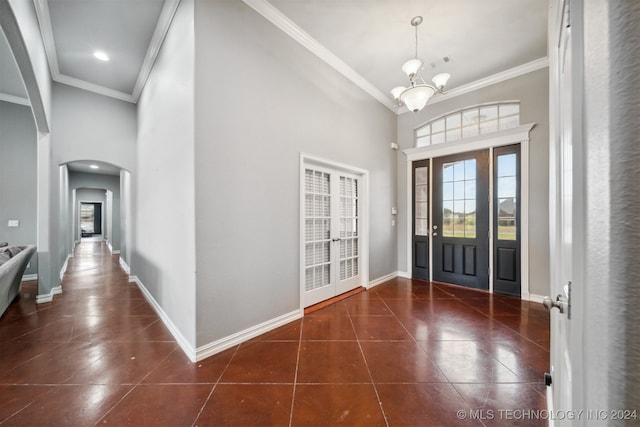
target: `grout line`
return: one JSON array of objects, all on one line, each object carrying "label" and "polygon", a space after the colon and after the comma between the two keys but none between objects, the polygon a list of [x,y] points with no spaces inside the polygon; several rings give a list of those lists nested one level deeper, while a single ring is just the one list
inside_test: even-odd
[{"label": "grout line", "polygon": [[299,335],[297,356],[296,363],[296,367],[293,386],[291,404],[289,427],[292,427],[294,410],[295,401],[295,397],[297,385],[300,356],[302,343],[302,337],[304,325],[304,315],[300,321],[300,330]]},{"label": "grout line", "polygon": [[384,299],[382,299],[383,303],[392,314],[396,320],[410,337],[420,350],[424,353],[427,358],[433,365],[442,375],[446,380],[446,382],[451,383],[450,379],[446,375],[442,369],[439,366],[431,357],[427,352],[427,350],[423,348],[405,326],[403,322],[399,319],[395,313],[387,303]]},{"label": "grout line", "polygon": [[[195,426],[197,422],[209,401],[215,390],[220,383],[221,378],[226,371],[229,366],[237,353],[241,345],[237,345],[234,352],[225,366],[221,371],[209,394],[203,403],[201,407],[193,421],[192,426],[193,427]],[[193,364],[198,363],[197,361]]]},{"label": "grout line", "polygon": [[373,388],[382,414],[386,425],[388,427],[390,426],[389,421],[384,410],[383,404],[380,395],[378,391],[365,355],[358,336],[351,314],[349,312],[349,318],[352,328],[353,332],[356,337],[356,341],[359,348],[367,370]]}]

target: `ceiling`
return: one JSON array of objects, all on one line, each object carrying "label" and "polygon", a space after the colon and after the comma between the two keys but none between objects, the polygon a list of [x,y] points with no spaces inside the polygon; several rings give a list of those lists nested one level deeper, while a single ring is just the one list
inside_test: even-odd
[{"label": "ceiling", "polygon": [[[120,176],[120,168],[109,163],[102,162],[96,161],[75,161],[67,163],[68,172],[85,173],[98,174]],[[96,168],[91,166],[98,166]]]},{"label": "ceiling", "polygon": [[28,99],[26,89],[10,48],[3,32],[0,29],[0,100],[27,105]]},{"label": "ceiling", "polygon": [[[425,21],[418,28],[419,50],[418,55],[424,62],[422,75],[427,82],[437,73],[446,72],[451,74],[446,96],[451,96],[533,70],[547,66],[547,1],[537,0],[242,0],[392,110],[398,111],[389,92],[391,88],[409,83],[400,66],[414,54],[414,29],[410,24],[411,17],[422,15]],[[53,80],[134,103],[138,99],[180,0],[34,0]],[[1,67],[0,92],[24,94],[13,78],[0,40]],[[102,50],[110,56],[109,62],[102,62],[93,57],[94,50]]]}]

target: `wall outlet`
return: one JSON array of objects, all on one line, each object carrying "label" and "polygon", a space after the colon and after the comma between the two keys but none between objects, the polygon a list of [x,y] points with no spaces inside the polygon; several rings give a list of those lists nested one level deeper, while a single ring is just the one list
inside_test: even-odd
[{"label": "wall outlet", "polygon": [[391,213],[392,215],[396,215],[397,213],[397,209],[396,207],[392,207],[391,209]]},{"label": "wall outlet", "polygon": [[8,227],[19,227],[19,220],[8,220]]}]

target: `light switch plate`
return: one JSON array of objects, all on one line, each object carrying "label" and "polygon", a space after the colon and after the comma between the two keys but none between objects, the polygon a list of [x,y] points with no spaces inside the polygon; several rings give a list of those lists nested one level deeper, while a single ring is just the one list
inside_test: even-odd
[{"label": "light switch plate", "polygon": [[392,215],[396,215],[397,213],[397,209],[396,207],[392,207],[391,209],[391,213]]},{"label": "light switch plate", "polygon": [[19,220],[8,220],[8,227],[19,227]]}]

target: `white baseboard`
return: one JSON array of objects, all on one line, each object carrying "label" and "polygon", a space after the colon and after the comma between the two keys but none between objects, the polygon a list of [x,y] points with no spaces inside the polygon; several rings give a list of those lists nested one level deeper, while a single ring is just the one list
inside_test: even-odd
[{"label": "white baseboard", "polygon": [[114,250],[113,249],[112,254],[116,255],[114,254],[120,254],[120,250]]},{"label": "white baseboard", "polygon": [[189,359],[193,362],[197,361],[196,356],[196,350],[181,333],[166,313],[147,289],[137,276],[129,276],[129,282],[135,282],[147,301],[154,309],[162,321],[169,330],[177,342]]},{"label": "white baseboard", "polygon": [[528,298],[526,298],[530,301],[540,303],[542,304],[544,299],[544,296],[542,296],[534,294],[529,294]]},{"label": "white baseboard", "polygon": [[412,277],[410,276],[412,275],[407,272],[403,271],[398,271],[397,273],[397,277],[405,278],[407,279],[411,279]]},{"label": "white baseboard", "polygon": [[63,265],[60,271],[59,278],[60,276],[60,280],[63,280],[63,277],[68,267],[68,262],[71,257],[71,255],[67,255],[67,256]]},{"label": "white baseboard", "polygon": [[284,325],[292,321],[299,319],[303,316],[303,310],[298,309],[269,320],[236,333],[199,347],[196,349],[195,360],[199,361],[250,339]]},{"label": "white baseboard", "polygon": [[[119,262],[120,266],[123,270],[125,273],[130,274],[130,268],[126,262],[121,258],[119,258]],[[130,281],[136,281],[131,279],[130,277]]]},{"label": "white baseboard", "polygon": [[62,294],[62,285],[50,289],[52,290],[47,294],[40,294],[36,296],[36,302],[37,304],[50,302],[54,300],[53,299],[54,295]]},{"label": "white baseboard", "polygon": [[368,285],[367,289],[369,289],[393,279],[399,276],[399,272],[395,271],[386,275],[370,281]]},{"label": "white baseboard", "polygon": [[25,276],[24,274],[21,280],[22,282],[29,281],[34,281],[38,279],[38,275],[36,274],[26,274]]}]

